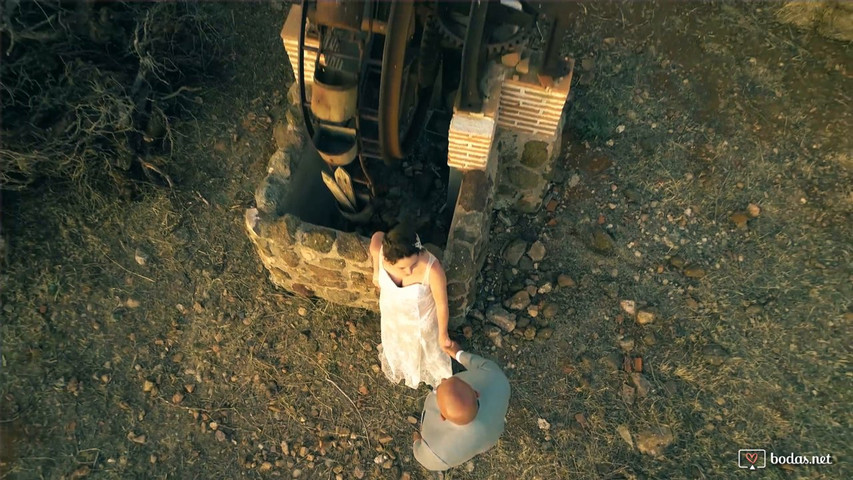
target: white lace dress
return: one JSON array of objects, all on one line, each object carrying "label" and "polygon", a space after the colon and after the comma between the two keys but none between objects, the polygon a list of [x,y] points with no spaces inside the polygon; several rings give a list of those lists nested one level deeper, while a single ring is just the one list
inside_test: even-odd
[{"label": "white lace dress", "polygon": [[450,357],[439,347],[436,306],[429,284],[429,272],[435,260],[433,255],[429,253],[429,260],[425,275],[421,282],[402,287],[398,287],[384,268],[382,251],[380,248],[379,269],[381,328],[382,347],[379,356],[383,372],[391,382],[396,384],[405,379],[406,386],[416,389],[421,381],[434,388],[443,379],[452,376]]}]

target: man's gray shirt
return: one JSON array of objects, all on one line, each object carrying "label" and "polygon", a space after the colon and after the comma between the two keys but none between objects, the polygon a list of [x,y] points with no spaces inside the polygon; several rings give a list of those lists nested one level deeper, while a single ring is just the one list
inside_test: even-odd
[{"label": "man's gray shirt", "polygon": [[479,393],[479,410],[474,420],[466,425],[457,425],[441,418],[434,391],[426,397],[422,417],[421,440],[414,442],[413,449],[415,458],[428,470],[441,471],[460,465],[477,455],[491,449],[497,442],[505,427],[505,420],[510,394],[510,387],[507,378],[497,364],[480,356],[462,351],[459,356],[459,361],[467,370],[454,375],[468,384]]}]

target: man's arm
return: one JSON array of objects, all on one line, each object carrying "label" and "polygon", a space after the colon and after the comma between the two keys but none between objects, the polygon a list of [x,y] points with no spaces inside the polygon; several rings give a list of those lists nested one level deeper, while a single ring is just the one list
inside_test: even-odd
[{"label": "man's arm", "polygon": [[493,362],[484,358],[469,352],[464,351],[457,342],[451,341],[448,348],[444,349],[447,354],[454,358],[468,370],[483,369],[501,371],[499,367]]},{"label": "man's arm", "polygon": [[419,438],[413,442],[413,451],[415,459],[423,466],[427,469],[433,471],[442,471],[446,470],[450,467],[434,453],[424,440]]}]

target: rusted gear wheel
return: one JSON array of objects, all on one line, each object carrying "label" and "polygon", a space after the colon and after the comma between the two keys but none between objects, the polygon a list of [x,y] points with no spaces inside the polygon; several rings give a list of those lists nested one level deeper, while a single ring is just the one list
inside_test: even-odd
[{"label": "rusted gear wheel", "polygon": [[433,90],[432,81],[422,77],[426,74],[434,75],[435,71],[420,69],[417,52],[424,34],[423,27],[415,20],[415,2],[407,1],[399,1],[391,4],[387,26],[382,63],[379,99],[379,139],[385,161],[389,164],[406,156],[417,138],[422,125],[425,120]]},{"label": "rusted gear wheel", "polygon": [[[503,29],[516,29],[509,36],[500,40],[492,40],[485,38],[486,49],[489,56],[502,55],[513,51],[529,42],[535,30],[536,13],[527,9],[523,11],[518,11],[494,1],[489,7],[489,14],[488,23],[495,26],[490,28],[490,33],[492,37]],[[436,20],[438,28],[443,38],[451,47],[461,49],[464,45],[465,33],[467,29],[467,3],[459,2],[438,9]],[[466,7],[464,13],[460,8]]]}]

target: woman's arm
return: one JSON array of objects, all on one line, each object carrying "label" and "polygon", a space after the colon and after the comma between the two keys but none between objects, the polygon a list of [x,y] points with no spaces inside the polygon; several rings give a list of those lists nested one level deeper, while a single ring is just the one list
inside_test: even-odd
[{"label": "woman's arm", "polygon": [[449,311],[447,293],[447,284],[445,272],[439,262],[437,261],[433,263],[429,276],[430,288],[432,292],[436,307],[437,323],[438,321],[439,346],[447,353],[452,344],[448,332]]},{"label": "woman's arm", "polygon": [[379,288],[378,276],[379,272],[379,259],[382,242],[384,238],[384,232],[375,232],[371,239],[369,250],[373,265],[373,275],[372,279],[375,286]]}]

